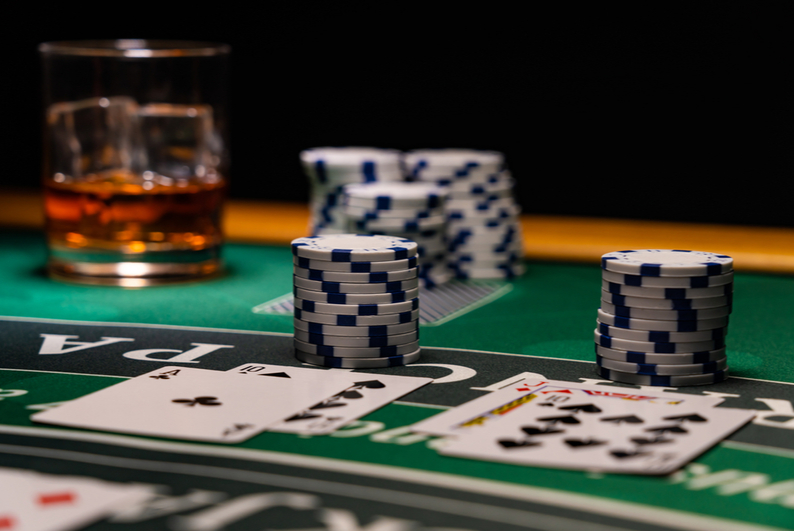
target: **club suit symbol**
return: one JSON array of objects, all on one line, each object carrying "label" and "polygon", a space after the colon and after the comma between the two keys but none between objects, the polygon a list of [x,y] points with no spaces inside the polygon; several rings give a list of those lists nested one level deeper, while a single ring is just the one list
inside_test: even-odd
[{"label": "club suit symbol", "polygon": [[175,403],[184,404],[189,407],[193,407],[197,405],[206,406],[219,406],[223,404],[217,401],[217,397],[211,396],[200,396],[192,399],[175,399],[171,401]]}]

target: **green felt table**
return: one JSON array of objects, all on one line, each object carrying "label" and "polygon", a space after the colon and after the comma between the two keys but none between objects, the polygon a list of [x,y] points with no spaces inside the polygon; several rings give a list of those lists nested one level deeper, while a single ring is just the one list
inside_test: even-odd
[{"label": "green felt table", "polygon": [[[142,289],[82,286],[52,281],[42,272],[46,256],[42,236],[35,232],[0,232],[0,329],[4,352],[0,359],[0,466],[15,466],[62,474],[78,474],[159,485],[163,510],[148,509],[96,525],[96,529],[457,529],[754,529],[792,528],[792,487],[793,277],[737,272],[727,347],[731,378],[719,384],[677,389],[686,393],[719,393],[726,406],[758,409],[757,419],[670,477],[644,477],[534,468],[443,457],[435,452],[436,439],[410,433],[406,426],[475,397],[524,372],[570,381],[595,381],[593,332],[600,295],[601,270],[598,265],[529,261],[526,274],[507,284],[499,297],[446,321],[421,326],[422,359],[415,366],[363,371],[434,377],[437,381],[327,437],[308,437],[266,432],[238,445],[215,445],[35,425],[29,418],[33,412],[151,370],[194,342],[231,345],[195,360],[193,366],[223,371],[249,361],[299,366],[291,352],[292,316],[257,313],[253,308],[291,292],[292,258],[288,247],[232,244],[225,246],[226,275],[210,281]],[[57,356],[39,355],[42,333],[72,335],[89,342],[106,336],[134,338],[136,348],[163,348],[162,359],[134,360],[122,356],[131,346],[119,344]],[[267,500],[248,513],[232,510],[243,499]],[[217,493],[202,503],[196,491]]]}]

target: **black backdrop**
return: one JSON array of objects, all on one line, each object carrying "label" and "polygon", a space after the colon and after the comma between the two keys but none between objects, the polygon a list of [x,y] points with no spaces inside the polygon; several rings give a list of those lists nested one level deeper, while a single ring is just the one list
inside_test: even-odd
[{"label": "black backdrop", "polygon": [[140,3],[89,11],[69,3],[63,7],[21,6],[18,17],[7,17],[4,94],[11,103],[4,124],[8,171],[0,182],[4,185],[37,187],[40,155],[40,76],[36,45],[42,41],[96,38],[165,38],[226,42],[232,46],[231,93],[231,196],[305,202],[309,188],[298,163],[299,150],[324,145],[364,145],[395,148],[462,147],[502,150],[517,181],[517,194],[525,212],[534,213],[790,226],[793,218],[792,139],[792,6],[785,3],[693,2],[669,3],[599,2],[523,3],[527,10],[507,9],[507,3],[473,4],[391,3],[294,2],[287,5],[265,3],[253,10],[240,4],[180,4],[179,10],[163,2],[156,11]]}]

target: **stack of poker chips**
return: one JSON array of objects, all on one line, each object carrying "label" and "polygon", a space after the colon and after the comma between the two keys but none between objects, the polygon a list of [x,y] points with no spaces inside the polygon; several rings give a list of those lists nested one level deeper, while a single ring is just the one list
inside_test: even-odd
[{"label": "stack of poker chips", "polygon": [[291,241],[294,260],[294,344],[296,357],[303,362],[329,367],[344,368],[379,368],[405,365],[419,359],[419,292],[417,270],[417,244],[407,239],[382,235],[337,234],[301,238]]},{"label": "stack of poker chips", "polygon": [[631,384],[680,387],[720,382],[726,378],[728,369],[725,345],[733,290],[733,259],[725,255],[696,251],[650,249],[613,252],[602,255],[602,297],[595,332],[597,371],[603,378]]},{"label": "stack of poker chips", "polygon": [[518,216],[521,210],[513,195],[514,181],[504,166],[504,155],[498,152],[457,149],[442,149],[438,150],[416,150],[404,154],[404,164],[411,180],[431,182],[449,189],[449,196],[445,208],[447,214],[448,266],[459,279],[480,278],[512,278],[523,273],[522,256],[522,235]]},{"label": "stack of poker chips", "polygon": [[367,183],[381,181],[400,181],[404,180],[400,151],[367,147],[325,147],[305,150],[300,153],[300,160],[311,185],[310,200],[311,213],[309,230],[311,234],[329,234],[349,232],[346,219],[342,211],[341,197],[343,185],[354,183]]},{"label": "stack of poker chips", "polygon": [[356,184],[346,185],[343,190],[344,214],[349,217],[351,230],[357,233],[372,234],[385,234],[409,239],[418,243],[418,272],[421,285],[427,288],[432,288],[449,280],[452,276],[447,266],[446,218],[445,207],[448,191],[432,183],[412,182],[383,182],[379,183]]}]

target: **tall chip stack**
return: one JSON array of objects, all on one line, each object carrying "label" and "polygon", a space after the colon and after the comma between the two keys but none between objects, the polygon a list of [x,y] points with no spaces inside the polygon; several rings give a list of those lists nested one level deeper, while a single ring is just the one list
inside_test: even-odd
[{"label": "tall chip stack", "polygon": [[725,342],[732,305],[733,283],[733,260],[730,256],[699,251],[656,249],[613,251],[602,256],[602,283],[601,302],[595,332],[597,372],[604,378],[619,382],[642,385],[675,387],[716,383],[726,379],[728,370]]},{"label": "tall chip stack", "polygon": [[380,368],[406,365],[419,359],[419,288],[417,264],[417,244],[411,240],[381,235],[334,234],[301,238],[292,241],[294,269],[294,345],[296,358],[306,363],[335,368]]},{"label": "tall chip stack", "polygon": [[342,211],[341,199],[342,187],[347,184],[358,183],[369,183],[383,181],[403,181],[404,177],[401,162],[401,153],[395,150],[366,147],[323,147],[304,150],[300,154],[301,164],[311,184],[310,201],[311,216],[309,230],[312,235],[343,233],[348,233],[347,221]]},{"label": "tall chip stack", "polygon": [[343,189],[344,214],[350,219],[350,227],[353,232],[368,234],[383,234],[401,237],[415,241],[418,245],[418,263],[420,284],[428,289],[449,281],[452,275],[447,267],[447,251],[445,202],[449,191],[432,183],[414,182],[382,182],[378,183],[356,184],[346,185]]},{"label": "tall chip stack", "polygon": [[461,149],[424,149],[404,153],[404,165],[411,180],[435,183],[448,189],[449,195],[445,208],[447,214],[448,266],[458,279],[510,279],[524,272],[521,228],[518,217],[521,210],[513,196],[514,180],[504,166],[504,155],[498,152]]}]

